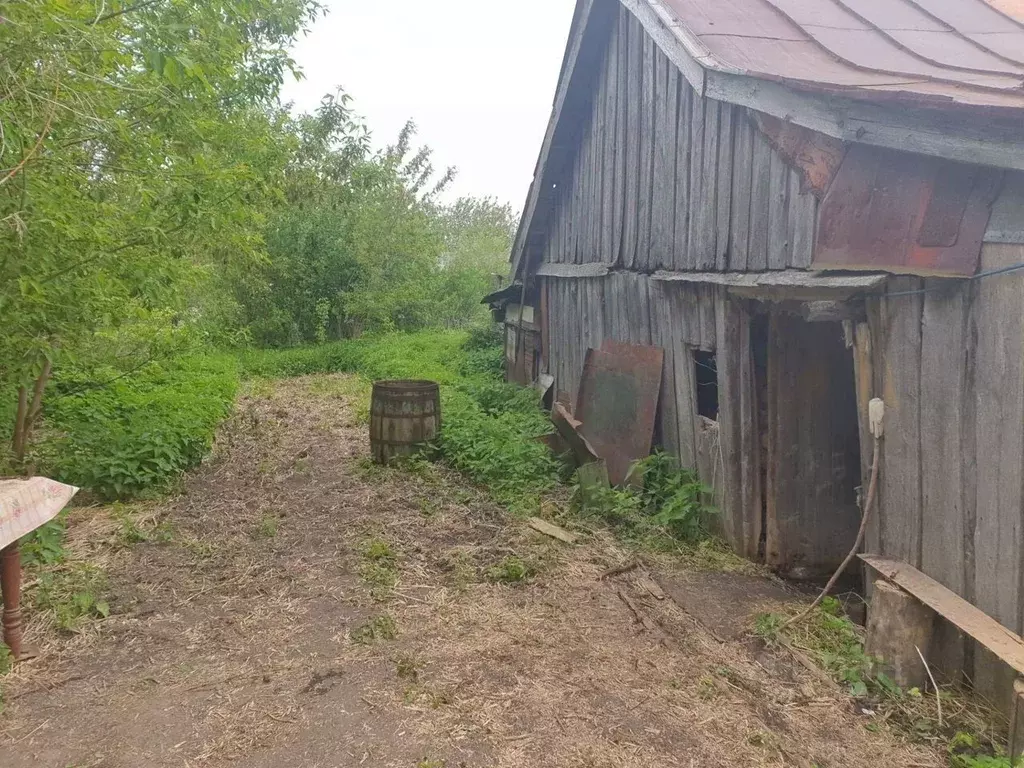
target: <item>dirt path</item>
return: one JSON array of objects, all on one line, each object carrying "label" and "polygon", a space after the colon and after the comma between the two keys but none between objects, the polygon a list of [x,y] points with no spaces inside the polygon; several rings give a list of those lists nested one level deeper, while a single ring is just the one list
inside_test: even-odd
[{"label": "dirt path", "polygon": [[[604,768],[668,766],[940,766],[936,752],[902,744],[889,732],[872,733],[838,688],[745,638],[719,640],[671,600],[652,597],[636,572],[601,581],[599,575],[628,556],[603,534],[570,548],[506,520],[482,495],[435,469],[413,474],[376,470],[366,464],[365,430],[349,404],[352,382],[342,376],[298,379],[243,398],[237,415],[224,430],[217,458],[190,478],[183,496],[148,510],[167,540],[110,548],[125,537],[117,514],[105,509],[80,512],[71,531],[75,555],[101,563],[109,573],[113,615],[78,635],[59,638],[36,621],[32,633],[45,655],[4,680],[8,712],[0,719],[0,754],[5,768],[168,766],[495,768],[535,766]],[[510,586],[486,578],[514,575],[521,562],[537,571],[528,582]]]}]

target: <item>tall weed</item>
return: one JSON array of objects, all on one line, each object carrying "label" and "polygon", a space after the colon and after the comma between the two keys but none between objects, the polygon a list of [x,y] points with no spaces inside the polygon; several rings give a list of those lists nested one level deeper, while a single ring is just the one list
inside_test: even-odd
[{"label": "tall weed", "polygon": [[104,499],[125,499],[168,487],[182,472],[200,462],[211,446],[217,425],[231,410],[238,382],[237,366],[230,357],[191,357],[160,365],[152,364],[134,375],[104,385],[102,378],[94,388],[81,376],[62,379],[47,410],[46,427],[37,453],[41,469],[60,480],[91,490]]}]

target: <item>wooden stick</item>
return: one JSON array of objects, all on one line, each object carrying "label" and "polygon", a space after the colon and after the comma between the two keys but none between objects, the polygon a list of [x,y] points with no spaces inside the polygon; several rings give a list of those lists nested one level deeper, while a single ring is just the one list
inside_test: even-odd
[{"label": "wooden stick", "polygon": [[915,649],[923,664],[935,691],[937,707],[937,713],[938,725],[940,729],[943,727],[943,721],[941,701],[940,691],[935,679],[925,658],[919,647],[915,646]]}]

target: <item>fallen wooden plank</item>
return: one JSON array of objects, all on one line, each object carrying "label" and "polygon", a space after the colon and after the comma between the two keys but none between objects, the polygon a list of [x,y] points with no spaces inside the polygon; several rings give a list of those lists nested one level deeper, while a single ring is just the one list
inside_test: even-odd
[{"label": "fallen wooden plank", "polygon": [[648,575],[642,575],[637,581],[638,585],[648,592],[656,599],[661,601],[666,599],[666,595],[661,587],[653,578]]},{"label": "fallen wooden plank", "polygon": [[860,559],[884,577],[913,595],[982,645],[1019,674],[1024,675],[1024,640],[979,609],[915,568],[904,563],[875,555],[860,555]]},{"label": "fallen wooden plank", "polygon": [[543,534],[568,544],[575,544],[578,537],[558,526],[536,517],[531,517],[528,522],[529,527]]}]

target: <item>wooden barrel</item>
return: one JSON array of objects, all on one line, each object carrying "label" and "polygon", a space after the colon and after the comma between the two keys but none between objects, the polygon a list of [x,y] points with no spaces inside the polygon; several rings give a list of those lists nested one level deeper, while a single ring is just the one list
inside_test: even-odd
[{"label": "wooden barrel", "polygon": [[436,382],[411,380],[377,381],[373,386],[371,405],[370,434],[372,456],[377,463],[386,464],[393,458],[413,455],[439,436],[441,421],[439,387]]}]

